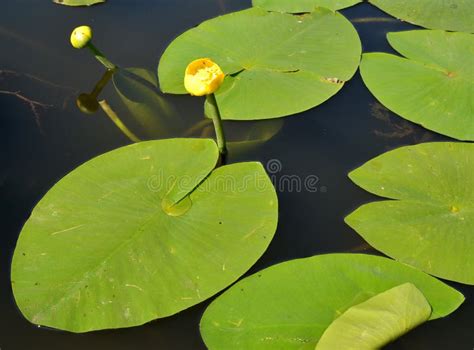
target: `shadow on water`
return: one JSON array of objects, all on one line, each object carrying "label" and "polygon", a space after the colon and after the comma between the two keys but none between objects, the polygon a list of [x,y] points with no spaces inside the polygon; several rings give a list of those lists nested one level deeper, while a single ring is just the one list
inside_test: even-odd
[{"label": "shadow on water", "polygon": [[[1,288],[0,345],[2,349],[170,349],[206,349],[199,337],[199,319],[208,301],[172,317],[156,321],[140,327],[78,335],[36,328],[23,319],[14,303],[9,281],[9,267],[15,243],[22,226],[35,204],[57,180],[86,160],[137,140],[170,137],[213,137],[213,126],[203,116],[203,100],[184,96],[163,95],[158,91],[155,70],[161,53],[178,34],[208,18],[249,7],[251,0],[201,0],[198,7],[192,0],[127,1],[115,0],[96,7],[75,9],[55,5],[47,1],[18,0],[3,2],[0,14],[0,93],[1,161],[0,180],[2,231],[0,250],[0,284]],[[376,253],[354,232],[344,224],[343,218],[358,206],[376,198],[352,184],[346,176],[348,172],[376,155],[400,146],[445,138],[401,119],[381,106],[368,91],[357,74],[334,98],[314,109],[299,115],[273,121],[249,123],[226,122],[225,127],[231,142],[229,162],[258,160],[265,164],[279,191],[280,207],[279,229],[269,249],[250,272],[290,259],[331,252],[353,252]],[[474,345],[472,323],[474,288],[452,284],[466,295],[466,302],[459,311],[445,319],[427,323],[388,347],[392,349],[441,349],[453,347],[470,350]],[[71,28],[82,24],[91,24],[96,32],[95,41],[110,57],[119,58],[118,66],[143,67],[120,71],[102,90],[99,101],[105,100],[113,114],[100,108],[94,115],[81,114],[74,101],[81,92],[89,92],[104,71],[87,53],[70,48],[68,38]],[[394,20],[365,3],[342,11],[356,26],[366,51],[393,52],[385,38],[386,32],[412,29],[410,25]],[[286,175],[316,179],[315,191],[292,188],[280,180]]]}]

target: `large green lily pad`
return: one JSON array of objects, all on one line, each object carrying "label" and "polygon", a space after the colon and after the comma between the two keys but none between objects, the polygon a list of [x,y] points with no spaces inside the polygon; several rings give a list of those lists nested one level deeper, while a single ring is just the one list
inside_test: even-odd
[{"label": "large green lily pad", "polygon": [[330,324],[352,306],[359,304],[382,292],[409,281],[421,291],[432,307],[431,320],[445,316],[457,309],[464,299],[460,293],[436,279],[416,269],[389,259],[375,256],[354,254],[331,254],[296,260],[279,264],[259,272],[237,283],[214,301],[205,312],[201,321],[201,334],[208,348],[212,350],[222,349],[229,350],[292,349],[313,350],[323,333]]},{"label": "large green lily pad", "polygon": [[316,346],[316,350],[333,350],[337,349],[352,350],[370,350],[379,349],[428,320],[431,314],[431,306],[421,292],[412,283],[406,283],[379,294],[360,304],[351,307],[331,324],[324,333]]},{"label": "large green lily pad", "polygon": [[474,35],[465,33],[451,33],[440,31],[420,30],[387,34],[390,44],[406,58],[384,53],[374,53],[364,54],[361,66],[361,74],[366,85],[379,101],[392,111],[407,119],[439,133],[462,140],[474,140],[474,66],[472,57],[474,53]]},{"label": "large green lily pad", "polygon": [[474,284],[474,179],[474,144],[466,143],[428,143],[414,146],[400,148],[377,157],[348,175],[357,185],[374,194],[395,200],[374,202],[361,207],[346,218],[346,222],[360,234],[373,247],[398,260],[416,267],[439,277],[468,284]]},{"label": "large green lily pad", "polygon": [[340,14],[323,8],[318,8],[312,13],[301,16],[266,11],[260,8],[253,8],[226,15],[207,21],[183,34],[173,41],[162,56],[158,70],[161,89],[165,92],[179,94],[186,93],[183,81],[185,68],[193,60],[200,57],[207,57],[219,64],[227,76],[222,86],[216,94],[217,100],[223,119],[240,120],[266,119],[285,116],[304,111],[320,104],[338,92],[354,74],[360,61],[361,47],[358,35],[351,23]]},{"label": "large green lily pad", "polygon": [[290,13],[300,13],[311,12],[318,7],[324,7],[333,10],[333,11],[349,7],[361,2],[363,0],[253,0],[253,6],[257,6],[265,9],[269,11],[274,11]]},{"label": "large green lily pad", "polygon": [[229,165],[214,169],[218,158],[217,145],[210,139],[170,139],[139,143],[118,149],[87,162],[58,182],[38,204],[21,232],[13,258],[11,279],[15,298],[22,313],[33,323],[75,332],[140,325],[154,319],[174,314],[206,299],[229,285],[250,268],[266,249],[274,234],[277,222],[277,198],[273,187],[261,164],[253,162]]},{"label": "large green lily pad", "polygon": [[471,0],[368,0],[374,5],[393,16],[407,22],[425,27],[431,29],[438,29],[454,31],[474,32],[474,2]]}]

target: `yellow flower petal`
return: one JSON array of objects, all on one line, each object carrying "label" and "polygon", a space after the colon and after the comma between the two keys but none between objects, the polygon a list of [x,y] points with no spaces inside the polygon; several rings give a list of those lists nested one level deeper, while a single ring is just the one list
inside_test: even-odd
[{"label": "yellow flower petal", "polygon": [[194,61],[189,64],[186,69],[184,83],[186,89],[191,95],[198,96],[202,96],[211,94],[218,90],[222,83],[225,77],[225,75],[219,66],[211,60],[206,58],[202,58]]}]

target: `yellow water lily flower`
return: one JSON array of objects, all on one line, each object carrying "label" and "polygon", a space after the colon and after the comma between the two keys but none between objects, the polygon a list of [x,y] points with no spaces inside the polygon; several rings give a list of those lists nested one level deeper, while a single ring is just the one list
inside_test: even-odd
[{"label": "yellow water lily flower", "polygon": [[81,49],[85,47],[92,39],[92,31],[91,27],[87,26],[82,26],[75,28],[72,33],[70,39],[71,43],[74,48]]},{"label": "yellow water lily flower", "polygon": [[186,89],[191,95],[198,96],[210,95],[216,91],[221,85],[225,77],[225,75],[219,66],[211,60],[207,58],[202,58],[192,61],[187,67],[185,73],[184,84]]}]

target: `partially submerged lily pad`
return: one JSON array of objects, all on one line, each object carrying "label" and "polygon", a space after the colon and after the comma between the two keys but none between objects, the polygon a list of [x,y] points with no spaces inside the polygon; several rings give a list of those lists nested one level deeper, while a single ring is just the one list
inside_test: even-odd
[{"label": "partially submerged lily pad", "polygon": [[474,284],[474,212],[474,144],[466,143],[428,143],[415,146],[403,147],[379,156],[348,175],[358,185],[371,193],[395,200],[372,202],[361,207],[346,218],[346,222],[353,228],[373,247],[400,261],[414,266],[430,274],[446,279],[468,284]]},{"label": "partially submerged lily pad", "polygon": [[337,349],[352,350],[371,350],[378,349],[391,342],[428,320],[431,314],[431,306],[421,292],[412,283],[406,283],[379,294],[360,304],[351,307],[333,322],[325,331],[317,345],[315,350],[333,350]]},{"label": "partially submerged lily pad", "polygon": [[118,149],[96,158],[79,167],[57,183],[38,204],[21,232],[13,258],[11,278],[14,295],[20,309],[27,319],[36,324],[77,332],[139,325],[154,319],[174,314],[208,298],[229,285],[245,272],[263,253],[274,235],[278,217],[275,191],[261,164],[253,162],[229,165],[214,169],[218,158],[217,145],[210,139],[170,139],[139,143]]},{"label": "partially submerged lily pad", "polygon": [[107,0],[53,0],[53,2],[59,4],[69,6],[90,6],[101,3],[103,3]]},{"label": "partially submerged lily pad", "polygon": [[313,350],[326,328],[349,308],[365,301],[376,295],[401,284],[409,282],[413,284],[421,291],[432,307],[431,319],[443,317],[457,309],[464,299],[460,293],[436,279],[416,269],[389,259],[375,256],[354,254],[331,254],[290,261],[268,268],[240,281],[220,296],[208,307],[201,321],[201,334],[209,350],[220,349],[232,350],[237,349],[286,349]]},{"label": "partially submerged lily pad", "polygon": [[364,81],[368,88],[382,104],[402,117],[439,133],[462,140],[474,140],[474,66],[473,62],[474,42],[474,35],[465,33],[451,33],[440,31],[420,30],[387,34],[390,44],[406,58],[384,53],[374,53],[364,54],[361,65],[361,73]]},{"label": "partially submerged lily pad", "polygon": [[349,7],[361,2],[363,0],[253,0],[253,6],[257,6],[265,9],[269,11],[274,11],[290,13],[301,13],[310,12],[314,11],[317,7],[324,7],[333,10],[338,10]]},{"label": "partially submerged lily pad", "polygon": [[431,29],[438,29],[454,31],[474,32],[474,1],[470,0],[368,0],[374,5],[391,15],[404,21]]},{"label": "partially submerged lily pad", "polygon": [[208,57],[218,64],[227,75],[222,87],[215,94],[223,119],[240,120],[266,119],[285,116],[304,111],[320,104],[338,92],[354,74],[360,61],[361,45],[358,35],[351,23],[340,14],[321,8],[302,16],[271,12],[256,7],[250,9],[226,15],[207,21],[183,34],[173,41],[162,56],[158,70],[161,90],[168,93],[185,94],[183,79],[186,66],[198,57]]}]

